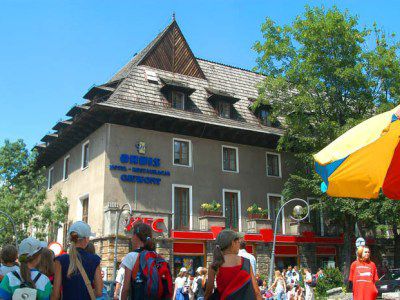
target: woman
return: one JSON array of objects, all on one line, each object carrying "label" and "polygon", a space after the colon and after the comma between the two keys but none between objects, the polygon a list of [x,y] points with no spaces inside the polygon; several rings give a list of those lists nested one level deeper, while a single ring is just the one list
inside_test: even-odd
[{"label": "woman", "polygon": [[[33,299],[44,300],[50,299],[52,288],[49,278],[35,269],[40,262],[42,249],[40,241],[39,241],[32,237],[30,237],[23,240],[19,246],[18,250],[20,266],[19,270],[15,270],[6,274],[3,279],[0,285],[0,299],[7,300],[12,299],[14,294],[15,299],[22,299],[23,295],[20,288],[23,281],[26,286],[32,289],[29,293]],[[32,295],[36,293],[36,297]]]},{"label": "woman", "polygon": [[55,256],[53,251],[49,249],[45,248],[43,248],[41,252],[41,259],[37,267],[38,270],[49,278],[51,283],[53,283],[54,279],[55,268],[54,267],[54,260]]},{"label": "woman", "polygon": [[124,267],[125,272],[124,275],[124,280],[121,295],[121,300],[127,300],[129,292],[131,285],[133,286],[132,293],[134,294],[132,299],[141,299],[139,293],[144,293],[139,287],[136,282],[132,282],[132,272],[137,272],[137,269],[135,267],[137,259],[139,255],[142,250],[154,251],[155,247],[154,242],[152,238],[152,230],[150,226],[144,223],[134,224],[133,230],[132,243],[134,250],[133,252],[128,253],[122,261],[121,266]]},{"label": "woman", "polygon": [[72,224],[68,232],[70,243],[68,254],[58,256],[55,260],[55,272],[52,299],[60,299],[62,293],[62,300],[80,300],[89,299],[93,300],[97,297],[102,297],[103,282],[101,274],[100,263],[101,260],[99,256],[90,253],[85,250],[89,242],[89,237],[92,235],[90,226],[86,222],[79,221]]},{"label": "woman", "polygon": [[[256,282],[252,268],[248,259],[238,256],[240,245],[240,237],[237,232],[230,230],[222,230],[219,234],[216,240],[216,244],[214,250],[214,254],[213,261],[208,271],[208,276],[206,288],[205,299],[225,299],[229,300],[232,299],[251,300],[255,299],[262,300],[261,294]],[[212,295],[215,278],[217,283],[217,287]]]},{"label": "woman", "polygon": [[207,269],[205,268],[200,268],[199,271],[199,275],[196,280],[196,290],[194,291],[196,300],[204,300],[206,286],[207,274]]},{"label": "woman", "polygon": [[175,280],[174,296],[173,297],[174,300],[189,300],[189,291],[187,283],[187,269],[184,267],[182,267]]},{"label": "woman", "polygon": [[357,249],[357,260],[352,263],[350,270],[349,281],[353,282],[353,300],[372,300],[376,299],[378,292],[375,283],[378,279],[378,276],[376,266],[370,259],[370,248],[362,246]]},{"label": "woman", "polygon": [[270,288],[272,290],[274,290],[275,298],[275,299],[279,300],[283,300],[285,298],[286,288],[286,284],[284,279],[280,271],[278,270],[276,271],[275,272],[275,278],[274,282]]}]

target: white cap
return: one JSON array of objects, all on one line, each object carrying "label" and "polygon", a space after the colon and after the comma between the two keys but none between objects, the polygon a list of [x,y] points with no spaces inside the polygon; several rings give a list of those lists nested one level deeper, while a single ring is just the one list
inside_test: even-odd
[{"label": "white cap", "polygon": [[187,272],[187,269],[184,267],[183,266],[180,270],[180,273]]},{"label": "white cap", "polygon": [[75,232],[77,233],[79,238],[83,238],[95,236],[91,231],[91,230],[90,226],[86,223],[82,221],[77,221],[71,225],[68,231],[68,234],[72,234],[70,233]]},{"label": "white cap", "polygon": [[19,246],[18,251],[19,256],[26,254],[28,258],[32,256],[38,252],[43,248],[41,242],[38,240],[32,237],[28,237],[21,242]]},{"label": "white cap", "polygon": [[203,267],[199,267],[196,269],[196,273],[200,274],[201,270],[202,272]]}]

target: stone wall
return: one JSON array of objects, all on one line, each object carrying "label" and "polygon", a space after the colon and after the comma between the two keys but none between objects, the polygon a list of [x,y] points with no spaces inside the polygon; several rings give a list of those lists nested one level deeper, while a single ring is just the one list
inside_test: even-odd
[{"label": "stone wall", "polygon": [[258,243],[254,245],[255,247],[256,256],[257,268],[256,272],[267,279],[268,279],[268,276],[270,264],[270,258],[272,250],[272,244],[270,243],[267,244],[263,243]]}]

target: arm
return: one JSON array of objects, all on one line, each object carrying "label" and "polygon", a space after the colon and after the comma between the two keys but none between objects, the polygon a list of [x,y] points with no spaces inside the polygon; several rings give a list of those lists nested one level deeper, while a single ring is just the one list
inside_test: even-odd
[{"label": "arm", "polygon": [[131,283],[131,277],[132,273],[130,269],[125,266],[124,267],[125,271],[124,282],[121,294],[121,300],[127,300],[128,298],[129,291]]},{"label": "arm", "polygon": [[54,265],[55,271],[54,275],[53,290],[51,295],[51,299],[53,300],[57,300],[60,299],[61,289],[62,276],[61,273],[61,265],[59,261],[57,260],[56,260]]},{"label": "arm", "polygon": [[173,298],[171,298],[175,300],[176,296],[177,288],[176,278],[174,284],[174,289]]},{"label": "arm", "polygon": [[213,291],[214,287],[215,275],[216,275],[214,270],[210,267],[209,268],[208,273],[208,277],[206,287],[205,296],[205,300],[207,300],[211,295]]},{"label": "arm", "polygon": [[96,297],[100,297],[102,296],[103,282],[102,278],[101,273],[100,265],[98,265],[95,271],[94,282],[94,289],[95,295]]},{"label": "arm", "polygon": [[121,283],[117,282],[115,288],[114,295],[114,299],[117,300],[118,300],[119,296],[118,298],[119,291],[121,287]]},{"label": "arm", "polygon": [[250,272],[252,284],[255,295],[257,300],[262,300],[262,298],[261,293],[255,278],[254,273],[252,269],[252,266],[250,266]]}]

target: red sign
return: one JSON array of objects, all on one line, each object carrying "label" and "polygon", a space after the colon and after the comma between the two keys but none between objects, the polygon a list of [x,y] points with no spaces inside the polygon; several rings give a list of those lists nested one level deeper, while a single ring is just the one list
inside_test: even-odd
[{"label": "red sign", "polygon": [[134,226],[135,224],[142,223],[148,224],[152,229],[154,232],[161,233],[163,232],[163,229],[159,228],[159,224],[164,224],[164,219],[160,218],[155,219],[150,217],[143,217],[145,218],[139,217],[132,217],[129,222],[127,226],[125,228],[126,231],[130,231]]}]

